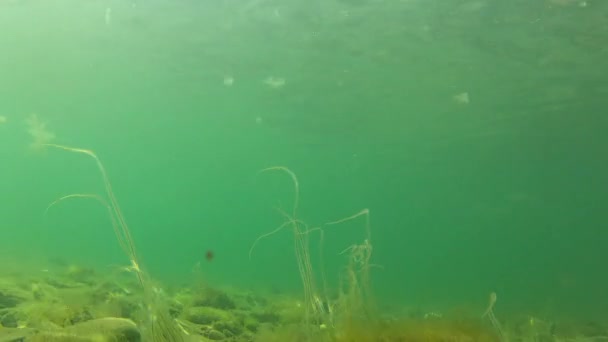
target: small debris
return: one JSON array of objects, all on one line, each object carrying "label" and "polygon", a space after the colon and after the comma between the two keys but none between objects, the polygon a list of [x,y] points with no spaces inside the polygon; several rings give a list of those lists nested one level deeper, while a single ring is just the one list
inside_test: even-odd
[{"label": "small debris", "polygon": [[470,98],[468,92],[464,92],[453,96],[454,97],[452,97],[454,101],[460,104],[469,104],[470,100]]},{"label": "small debris", "polygon": [[235,80],[234,77],[230,76],[225,76],[223,80],[223,84],[226,86],[231,86],[233,85]]},{"label": "small debris", "polygon": [[107,26],[111,25],[112,17],[112,9],[109,7],[105,9],[104,21],[106,26]]},{"label": "small debris", "polygon": [[264,80],[264,83],[269,86],[273,88],[279,88],[283,87],[286,83],[286,81],[284,78],[280,77],[269,76],[269,77]]}]

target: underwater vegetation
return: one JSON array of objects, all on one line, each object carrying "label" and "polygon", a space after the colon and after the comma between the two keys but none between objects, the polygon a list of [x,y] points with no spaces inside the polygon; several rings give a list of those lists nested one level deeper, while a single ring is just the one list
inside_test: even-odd
[{"label": "underwater vegetation", "polygon": [[[36,118],[29,121],[36,149],[48,148],[86,156],[94,161],[103,182],[105,194],[71,194],[58,198],[47,207],[47,211],[66,200],[77,199],[92,199],[106,208],[118,242],[130,263],[114,273],[106,274],[87,267],[66,262],[54,262],[41,273],[1,273],[0,278],[0,342],[58,341],[63,342],[138,342],[227,341],[240,342],[420,342],[597,342],[607,340],[608,330],[605,325],[599,324],[585,330],[533,317],[500,322],[494,311],[497,300],[497,293],[491,293],[486,311],[473,314],[445,314],[412,312],[391,314],[376,303],[372,288],[373,252],[369,209],[364,209],[348,217],[314,226],[307,225],[299,211],[299,182],[294,172],[282,165],[263,169],[261,173],[277,172],[289,176],[294,192],[292,205],[288,210],[277,209],[285,221],[276,229],[258,237],[250,247],[249,258],[263,240],[283,230],[288,231],[293,241],[295,262],[302,285],[301,296],[279,295],[263,295],[246,290],[232,290],[213,287],[202,280],[192,285],[162,289],[143,268],[128,226],[114,193],[106,169],[96,154],[90,150],[50,143],[54,136]],[[345,260],[335,289],[330,289],[324,266],[323,244],[326,231],[337,225],[354,220],[362,221],[364,234],[361,239],[339,253]],[[320,245],[318,258],[311,256],[312,243]]]},{"label": "underwater vegetation", "polygon": [[33,140],[30,145],[30,149],[37,150],[45,147],[43,146],[49,143],[55,139],[55,134],[47,129],[47,124],[43,121],[39,119],[37,115],[33,114],[26,118],[27,132]]},{"label": "underwater vegetation", "polygon": [[[304,306],[284,307],[276,320],[278,324],[259,327],[255,319],[268,320],[268,312],[250,316],[230,312],[238,307],[228,296],[209,287],[196,288],[195,292],[176,294],[177,299],[171,300],[158,289],[141,266],[129,228],[114,194],[104,166],[93,151],[56,144],[44,143],[45,147],[86,155],[94,160],[101,175],[106,192],[105,198],[95,194],[73,194],[61,197],[50,205],[48,209],[62,201],[74,198],[85,198],[94,199],[107,208],[117,240],[131,263],[126,269],[133,273],[141,292],[140,312],[131,314],[142,322],[141,337],[144,341],[185,341],[194,336],[201,336],[215,340],[222,340],[236,335],[246,329],[238,326],[249,326],[249,330],[255,332],[252,337],[257,341],[424,341],[500,341],[499,337],[485,326],[466,321],[434,320],[405,320],[387,321],[382,319],[373,300],[370,282],[372,248],[369,223],[369,210],[365,209],[352,216],[312,228],[299,218],[298,208],[299,196],[299,182],[294,173],[286,167],[280,166],[262,170],[262,172],[278,171],[286,173],[291,178],[294,188],[294,202],[290,213],[280,210],[286,221],[282,226],[256,240],[250,251],[250,255],[259,241],[283,229],[290,229],[294,240],[294,252],[303,287]],[[348,256],[337,295],[330,298],[323,266],[317,274],[311,261],[310,246],[311,234],[318,233],[322,245],[325,228],[362,217],[365,221],[365,236],[362,242],[351,246],[341,253]],[[69,313],[56,322],[71,321]],[[68,273],[73,275],[83,273],[72,270]],[[181,304],[171,308],[172,302]],[[320,286],[317,282],[317,277],[321,278]]]},{"label": "underwater vegetation", "polygon": [[[304,295],[303,320],[299,322],[295,321],[271,330],[262,330],[256,337],[255,341],[326,341],[330,342],[403,341],[490,341],[504,342],[502,336],[479,319],[469,319],[462,317],[437,319],[433,316],[419,319],[386,319],[378,308],[373,297],[371,286],[370,271],[375,265],[371,263],[373,247],[371,242],[370,213],[366,208],[351,216],[315,227],[310,227],[300,217],[297,211],[299,203],[299,183],[295,174],[285,166],[277,166],[262,170],[261,172],[277,171],[285,173],[291,178],[294,190],[293,208],[289,213],[279,210],[286,220],[280,227],[255,239],[250,251],[250,255],[260,240],[285,229],[290,229],[293,234],[296,262],[301,278]],[[337,224],[356,219],[361,217],[365,221],[365,237],[360,243],[351,245],[340,254],[348,256],[340,281],[340,285],[336,296],[330,296],[323,264],[323,255],[320,256],[319,272],[315,273],[310,255],[310,233],[320,233],[319,242],[322,246],[325,229]],[[497,321],[493,313],[494,299],[487,313]],[[321,287],[315,282],[317,274],[321,279]]]},{"label": "underwater vegetation", "polygon": [[[180,330],[184,341],[199,341],[266,342],[281,341],[323,342],[362,341],[504,341],[543,342],[599,342],[605,340],[606,324],[588,322],[578,323],[549,321],[526,315],[510,318],[502,327],[505,336],[500,336],[489,321],[478,313],[462,312],[443,313],[414,310],[398,315],[379,311],[374,315],[363,316],[350,314],[344,309],[337,309],[333,324],[319,325],[305,324],[305,313],[298,297],[287,295],[263,295],[246,290],[222,289],[203,283],[169,289],[161,296],[163,305]],[[141,305],[149,300],[136,279],[128,273],[109,274],[85,267],[67,263],[54,263],[43,273],[27,272],[17,273],[3,272],[0,278],[0,341],[82,341],[86,342],[117,341],[152,341],[147,325],[149,309]],[[176,341],[170,337],[157,335],[157,340]]]},{"label": "underwater vegetation", "polygon": [[43,142],[38,139],[34,143],[41,143],[42,147],[54,148],[74,153],[83,154],[93,159],[101,175],[106,192],[107,200],[98,195],[92,194],[73,194],[61,197],[49,206],[52,206],[63,200],[71,198],[94,198],[107,208],[117,240],[122,249],[129,259],[130,263],[127,269],[135,274],[144,295],[144,302],[147,312],[146,327],[144,331],[148,336],[146,340],[157,342],[166,341],[172,341],[179,342],[184,340],[184,335],[177,323],[171,316],[158,288],[156,288],[148,274],[142,270],[133,240],[128,226],[117,201],[105,169],[100,160],[94,152],[90,150]]},{"label": "underwater vegetation", "polygon": [[[260,172],[278,171],[285,173],[290,177],[293,184],[294,192],[293,206],[289,214],[281,209],[279,211],[286,221],[276,229],[259,237],[254,242],[249,252],[250,259],[255,247],[260,240],[287,228],[293,232],[295,258],[303,286],[305,324],[313,327],[333,325],[336,315],[360,315],[369,314],[374,305],[371,294],[369,273],[371,265],[370,261],[372,250],[369,218],[370,214],[368,209],[364,209],[352,216],[315,227],[311,227],[298,217],[299,195],[299,182],[296,176],[289,168],[282,166],[277,166],[264,169]],[[361,244],[352,245],[340,254],[349,254],[349,262],[345,270],[342,288],[338,300],[330,300],[326,276],[323,264],[323,243],[325,228],[358,218],[362,216],[365,220],[365,238]],[[319,233],[320,255],[319,271],[315,273],[310,253],[310,237],[312,233]],[[317,277],[321,277],[320,286],[317,282]]]}]

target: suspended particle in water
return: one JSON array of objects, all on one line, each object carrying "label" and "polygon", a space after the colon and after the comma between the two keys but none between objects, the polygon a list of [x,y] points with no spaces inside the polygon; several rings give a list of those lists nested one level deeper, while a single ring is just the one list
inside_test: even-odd
[{"label": "suspended particle in water", "polygon": [[211,250],[207,250],[206,254],[205,255],[206,260],[209,262],[210,262],[214,259],[214,255],[215,256],[213,251]]},{"label": "suspended particle in water", "polygon": [[233,85],[235,80],[234,77],[230,76],[225,76],[223,80],[223,84],[226,86],[231,86]]},{"label": "suspended particle in water", "polygon": [[108,27],[111,23],[112,17],[111,19],[112,13],[111,7],[110,9],[109,7],[105,9],[105,14],[104,19],[106,27],[107,25]]},{"label": "suspended particle in water", "polygon": [[[548,0],[548,3],[552,5],[564,6],[564,7],[578,4],[580,7],[581,2],[578,0]],[[584,2],[586,1],[581,1]]]},{"label": "suspended particle in water", "polygon": [[470,98],[468,92],[463,92],[453,96],[452,98],[456,103],[461,104],[469,104],[470,100]]},{"label": "suspended particle in water", "polygon": [[272,88],[279,88],[283,87],[286,83],[286,81],[285,79],[281,77],[269,76],[264,81],[264,83]]},{"label": "suspended particle in water", "polygon": [[7,121],[7,117],[2,115],[0,115],[0,124],[6,123]]},{"label": "suspended particle in water", "polygon": [[31,114],[26,120],[27,128],[27,132],[32,139],[31,148],[39,148],[45,144],[52,142],[55,138],[55,134],[47,129],[46,122],[41,121],[35,114]]},{"label": "suspended particle in water", "polygon": [[257,116],[255,119],[255,123],[258,125],[261,125],[263,122],[263,120],[261,116]]}]

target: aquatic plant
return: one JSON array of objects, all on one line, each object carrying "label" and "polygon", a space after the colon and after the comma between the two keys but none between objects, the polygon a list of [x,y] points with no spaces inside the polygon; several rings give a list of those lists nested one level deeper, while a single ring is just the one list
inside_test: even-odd
[{"label": "aquatic plant", "polygon": [[280,209],[281,214],[288,220],[276,229],[257,238],[251,247],[249,253],[250,259],[253,250],[258,242],[262,239],[276,233],[286,227],[290,227],[293,233],[294,241],[294,247],[297,264],[304,290],[305,314],[306,324],[310,323],[313,317],[323,317],[323,306],[319,304],[320,302],[317,292],[311,260],[309,246],[309,241],[308,226],[302,221],[298,220],[297,213],[299,202],[299,183],[297,177],[288,167],[279,166],[262,169],[260,172],[277,171],[282,171],[289,175],[293,183],[294,189],[294,199],[291,214],[285,212]]},{"label": "aquatic plant", "polygon": [[140,267],[139,259],[137,255],[134,243],[128,226],[116,199],[110,182],[105,169],[103,165],[97,156],[93,151],[79,148],[75,148],[56,144],[42,144],[46,147],[51,147],[71,152],[84,154],[89,156],[94,159],[102,177],[108,201],[104,200],[101,196],[93,194],[73,194],[62,197],[56,200],[47,207],[47,211],[52,206],[65,199],[79,197],[96,199],[108,209],[114,230],[118,241],[121,247],[130,260],[130,270],[135,273],[141,286],[145,288],[143,272]]},{"label": "aquatic plant", "polygon": [[147,326],[144,332],[149,335],[147,340],[158,342],[164,342],[168,341],[179,342],[184,340],[183,333],[170,315],[164,300],[161,296],[160,291],[152,285],[152,281],[142,269],[131,233],[115,196],[105,168],[95,153],[90,150],[71,147],[57,144],[41,143],[42,147],[49,147],[75,153],[83,154],[93,158],[101,175],[106,193],[107,200],[98,195],[90,194],[73,194],[62,197],[50,204],[47,210],[61,201],[72,198],[91,198],[98,201],[107,208],[111,219],[113,228],[117,238],[118,242],[130,261],[130,265],[127,269],[135,274],[144,294],[145,302],[148,315],[147,320]]},{"label": "aquatic plant", "polygon": [[349,322],[341,327],[335,334],[331,340],[333,342],[375,342],[380,341],[395,342],[399,341],[422,342],[444,342],[448,341],[457,342],[499,342],[499,338],[477,320],[459,317],[457,318],[446,317],[437,319],[432,318],[424,319],[402,319],[379,321],[356,320]]},{"label": "aquatic plant", "polygon": [[32,149],[38,149],[42,148],[46,144],[48,144],[55,139],[55,134],[47,129],[46,122],[41,121],[34,113],[27,118],[25,122],[27,126],[27,132],[33,140],[29,147]]},{"label": "aquatic plant", "polygon": [[[326,328],[328,324],[333,326],[334,320],[334,304],[330,298],[323,261],[323,242],[326,228],[365,216],[365,227],[366,237],[362,245],[353,245],[343,252],[350,251],[350,256],[347,281],[348,285],[349,300],[342,300],[340,307],[343,312],[359,313],[363,311],[363,307],[371,308],[371,291],[369,283],[369,261],[372,249],[370,241],[371,235],[369,221],[369,209],[364,209],[351,216],[338,220],[326,223],[320,226],[311,228],[303,221],[298,218],[299,194],[299,183],[297,177],[289,168],[282,166],[276,166],[261,170],[260,172],[278,171],[286,173],[291,179],[294,187],[294,197],[291,213],[287,213],[279,208],[279,212],[287,219],[284,223],[274,230],[258,237],[252,245],[249,251],[250,258],[255,247],[261,240],[274,234],[286,228],[290,228],[294,238],[294,250],[297,264],[304,291],[305,324],[309,326],[314,323],[319,327]],[[320,233],[319,244],[320,275],[323,291],[323,295],[319,292],[311,259],[310,248],[310,235],[315,232]]]},{"label": "aquatic plant", "polygon": [[369,272],[371,267],[376,266],[370,263],[370,259],[372,254],[372,246],[367,239],[361,244],[352,245],[340,254],[348,253],[348,264],[345,270],[344,279],[341,280],[340,292],[336,302],[334,312],[336,323],[342,325],[359,320],[371,321],[375,319],[377,313],[371,289],[370,278]]},{"label": "aquatic plant", "polygon": [[496,317],[493,310],[497,300],[497,295],[495,292],[491,292],[489,297],[489,301],[488,306],[484,313],[483,312],[482,318],[487,317],[490,321],[497,333],[500,338],[501,342],[508,342],[509,340],[507,336],[504,332],[500,323]]}]

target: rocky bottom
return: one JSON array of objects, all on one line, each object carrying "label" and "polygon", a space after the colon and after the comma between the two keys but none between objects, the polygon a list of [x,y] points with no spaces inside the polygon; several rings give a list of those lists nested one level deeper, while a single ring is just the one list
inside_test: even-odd
[{"label": "rocky bottom", "polygon": [[[154,292],[162,301],[171,323],[175,325],[184,341],[289,342],[306,341],[322,342],[393,341],[458,341],[585,342],[608,341],[608,331],[605,322],[558,323],[527,315],[511,318],[502,322],[502,331],[498,331],[490,322],[482,320],[479,315],[468,321],[461,317],[449,319],[440,313],[408,312],[401,317],[384,315],[382,323],[372,326],[344,323],[338,325],[328,322],[316,322],[304,325],[303,305],[295,297],[278,295],[264,296],[247,291],[221,290],[200,284],[192,287],[154,288]],[[89,268],[65,265],[35,273],[3,272],[0,276],[0,342],[56,341],[61,342],[134,342],[146,340],[146,323],[155,319],[133,275],[121,271],[108,275],[102,275]],[[160,338],[153,342],[167,340]]]}]

